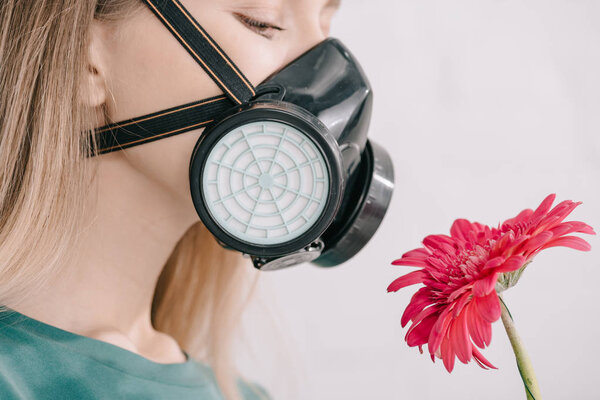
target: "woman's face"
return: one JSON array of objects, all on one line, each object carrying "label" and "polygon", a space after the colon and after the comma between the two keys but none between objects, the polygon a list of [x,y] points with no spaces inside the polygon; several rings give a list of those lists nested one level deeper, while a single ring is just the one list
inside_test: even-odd
[{"label": "woman's face", "polygon": [[[119,23],[117,29],[103,40],[102,51],[103,66],[102,71],[106,84],[106,104],[110,120],[105,123],[120,121],[220,94],[220,90],[175,38],[147,7],[142,7],[135,15]],[[237,65],[255,86],[273,72],[328,36],[331,19],[338,5],[337,0],[179,0]],[[196,130],[101,156],[100,159],[121,162],[124,168],[130,168],[156,190],[166,191],[169,198],[178,203],[173,206],[189,208],[193,212],[188,179],[189,162],[194,145],[202,131]]]}]

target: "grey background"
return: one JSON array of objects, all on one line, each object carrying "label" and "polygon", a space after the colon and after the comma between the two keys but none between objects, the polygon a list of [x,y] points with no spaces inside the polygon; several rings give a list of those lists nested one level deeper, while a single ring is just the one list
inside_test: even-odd
[{"label": "grey background", "polygon": [[[525,208],[535,208],[548,193],[557,193],[557,202],[567,199],[583,202],[566,220],[583,220],[600,230],[600,1],[517,0],[427,1],[345,0],[333,24],[333,35],[342,39],[359,59],[374,85],[375,105],[370,137],[386,146],[394,158],[397,186],[389,213],[375,237],[361,253],[345,265],[327,270],[308,265],[262,274],[258,292],[243,320],[247,340],[239,345],[238,356],[246,374],[265,385],[275,399],[524,399],[524,393],[506,334],[500,321],[494,324],[491,347],[481,351],[499,370],[484,371],[473,362],[465,365],[457,360],[454,372],[448,375],[439,359],[434,365],[428,356],[406,345],[399,319],[417,286],[386,294],[386,287],[393,279],[414,269],[389,265],[391,261],[417,246],[427,234],[448,233],[452,220],[462,217],[494,226]],[[564,248],[549,248],[536,257],[517,286],[504,294],[532,360],[545,399],[600,399],[600,342],[600,242],[597,236],[579,235],[591,243],[593,251],[586,253]]]}]

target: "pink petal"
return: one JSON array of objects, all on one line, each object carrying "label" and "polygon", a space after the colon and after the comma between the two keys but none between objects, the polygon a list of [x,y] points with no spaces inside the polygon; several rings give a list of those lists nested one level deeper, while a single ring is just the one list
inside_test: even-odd
[{"label": "pink petal", "polygon": [[468,235],[467,240],[467,242],[472,243],[478,243],[478,233],[474,231],[470,231],[466,234]]},{"label": "pink petal", "polygon": [[409,321],[420,312],[423,308],[429,304],[432,304],[432,300],[429,298],[431,290],[430,288],[425,286],[421,288],[414,294],[404,312],[401,318],[401,326],[405,327],[408,322]]},{"label": "pink petal", "polygon": [[494,290],[498,277],[498,272],[494,271],[489,275],[482,278],[476,281],[475,282],[472,289],[474,296],[479,297],[484,296]]},{"label": "pink petal", "polygon": [[419,271],[414,271],[400,277],[394,280],[387,288],[387,292],[396,291],[404,287],[423,282],[427,275],[423,270],[417,270]]},{"label": "pink petal", "polygon": [[478,313],[473,311],[472,307],[466,307],[464,311],[466,313],[468,329],[471,337],[476,345],[482,348],[486,346],[485,342],[483,338],[483,329],[480,328],[480,324],[482,324],[478,315]]},{"label": "pink petal", "polygon": [[485,370],[489,370],[489,368],[488,368],[484,365],[475,357],[473,357],[473,358],[478,365]]},{"label": "pink petal", "polygon": [[431,253],[425,248],[416,248],[418,249],[411,250],[407,252],[402,255],[402,258],[407,257],[425,259],[431,255]]},{"label": "pink petal", "polygon": [[474,347],[473,347],[472,351],[474,359],[479,363],[493,369],[498,369],[488,361],[479,351],[479,350]]},{"label": "pink petal", "polygon": [[486,321],[490,323],[494,322],[500,317],[501,313],[501,309],[500,304],[497,293],[494,290],[487,295],[482,297],[474,297],[474,303],[476,306],[480,316]]},{"label": "pink petal", "polygon": [[556,195],[554,194],[549,194],[540,204],[531,217],[531,221],[535,221],[540,219],[546,214],[547,214],[551,207],[551,206],[555,199]]},{"label": "pink petal", "polygon": [[579,232],[589,234],[596,235],[596,233],[593,228],[589,225],[583,222],[579,221],[570,221],[570,224],[574,226],[575,228],[574,232]]},{"label": "pink petal", "polygon": [[458,289],[452,292],[448,298],[448,302],[453,302],[457,299],[467,291],[471,291],[470,290],[474,284],[470,283],[468,285],[462,286]]},{"label": "pink petal", "polygon": [[551,231],[546,231],[538,234],[534,237],[529,239],[525,242],[519,252],[528,252],[536,249],[540,247],[552,239],[553,235]]},{"label": "pink petal", "polygon": [[505,259],[504,257],[500,256],[488,260],[482,269],[482,271],[489,269],[495,268],[504,263]]},{"label": "pink petal", "polygon": [[492,328],[491,323],[486,322],[480,317],[481,324],[479,325],[482,335],[485,346],[489,346],[491,342],[492,334]]},{"label": "pink petal", "polygon": [[578,205],[582,204],[582,202],[574,202],[570,200],[566,200],[557,205],[554,209],[550,211],[549,215],[555,215],[559,217],[557,221],[559,223],[565,219]]},{"label": "pink petal", "polygon": [[496,241],[489,253],[489,261],[501,255],[505,255],[505,250],[510,243],[510,242],[514,240],[514,234],[511,230],[501,236],[499,240]]},{"label": "pink petal", "polygon": [[471,351],[472,345],[470,339],[468,335],[467,324],[464,313],[463,313],[458,316],[454,321],[453,326],[451,330],[450,337],[452,341],[453,348],[455,349],[456,355],[460,361],[466,364],[470,361],[471,357]]},{"label": "pink petal", "polygon": [[477,232],[481,232],[485,230],[486,226],[478,222],[474,222],[472,223],[473,231]]},{"label": "pink petal", "polygon": [[491,228],[489,226],[485,225],[484,228],[484,232],[486,240],[487,239],[491,239],[492,237]]},{"label": "pink petal", "polygon": [[506,256],[512,255],[512,254],[520,252],[520,248],[522,244],[526,242],[528,240],[528,236],[520,236],[509,244],[504,250],[503,254]]},{"label": "pink petal", "polygon": [[406,266],[425,267],[429,267],[429,265],[422,259],[413,258],[407,257],[403,257],[392,262],[392,265],[402,265]]},{"label": "pink petal", "polygon": [[500,273],[509,272],[517,270],[522,267],[526,260],[527,259],[523,256],[519,255],[516,255],[512,256],[507,260],[498,268],[495,271]]},{"label": "pink petal", "polygon": [[472,296],[471,292],[468,292],[463,294],[460,298],[455,304],[454,311],[453,313],[454,317],[457,317],[465,306],[471,300]]},{"label": "pink petal", "polygon": [[431,249],[439,250],[447,254],[455,254],[454,241],[449,237],[445,235],[429,235],[423,239],[423,243],[425,246]]},{"label": "pink petal", "polygon": [[455,360],[455,354],[452,347],[450,340],[446,337],[441,344],[441,353],[444,365],[448,371],[448,372],[452,372],[454,366]]},{"label": "pink petal", "polygon": [[553,237],[559,237],[575,231],[575,229],[573,225],[571,225],[571,222],[566,222],[558,225],[552,228],[550,231],[553,235]]},{"label": "pink petal", "polygon": [[550,230],[560,222],[560,218],[557,216],[548,215],[548,214],[542,218],[539,222],[537,226],[533,225],[529,231],[532,236],[536,235],[540,232]]},{"label": "pink petal", "polygon": [[515,217],[507,220],[503,222],[502,226],[507,225],[515,225],[520,222],[522,222],[528,220],[533,213],[533,209],[524,209]]},{"label": "pink petal", "polygon": [[443,339],[446,335],[448,327],[453,317],[450,315],[451,309],[450,307],[446,307],[441,313],[438,318],[431,331],[428,342],[428,347],[431,354],[435,353],[435,352],[439,347]]},{"label": "pink petal", "polygon": [[530,219],[534,211],[531,209],[524,209],[518,214],[516,218],[517,222],[522,222]]},{"label": "pink petal", "polygon": [[[408,330],[407,335],[409,334],[411,330],[413,330],[416,326],[418,324],[427,317],[438,312],[440,308],[439,306],[432,305],[432,306],[425,308],[417,315],[413,318],[413,323],[409,329]],[[437,321],[437,315],[435,315],[436,319]],[[429,337],[429,331],[428,333],[427,337],[428,335]]]},{"label": "pink petal", "polygon": [[427,309],[423,311],[425,313],[429,311],[430,315],[428,315],[417,323],[413,324],[406,334],[405,339],[408,345],[412,347],[415,346],[426,344],[433,325],[434,325],[437,319],[437,315],[433,314],[436,310],[430,311]]},{"label": "pink petal", "polygon": [[466,241],[468,238],[468,232],[474,230],[475,230],[471,224],[467,219],[456,219],[453,223],[450,229],[451,236]]},{"label": "pink petal", "polygon": [[445,271],[446,267],[446,265],[440,259],[433,257],[429,257],[426,261],[429,265],[429,266],[434,268],[438,270]]},{"label": "pink petal", "polygon": [[581,238],[574,236],[564,236],[557,238],[553,239],[544,245],[541,249],[545,249],[550,247],[561,246],[572,248],[577,250],[586,251],[591,250],[591,246],[588,242]]}]

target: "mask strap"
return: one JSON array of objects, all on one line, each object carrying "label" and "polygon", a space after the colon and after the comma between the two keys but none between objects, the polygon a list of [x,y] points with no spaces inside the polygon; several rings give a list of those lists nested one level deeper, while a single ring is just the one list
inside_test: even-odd
[{"label": "mask strap", "polygon": [[213,122],[214,117],[232,107],[233,103],[223,95],[190,103],[149,114],[96,128],[90,135],[96,135],[97,151],[90,155],[98,155],[120,150],[204,127]]},{"label": "mask strap", "polygon": [[255,95],[254,87],[223,51],[178,0],[143,0],[149,7],[191,55],[202,67],[230,99],[238,104],[242,104]]},{"label": "mask strap", "polygon": [[109,124],[93,130],[89,135],[96,135],[97,149],[92,155],[102,154],[123,149],[203,127],[213,122],[214,117],[236,104],[241,104],[251,99],[255,94],[255,88],[223,51],[178,0],[142,0],[171,32],[187,51],[223,91],[224,95],[217,96],[167,109],[127,120]]}]

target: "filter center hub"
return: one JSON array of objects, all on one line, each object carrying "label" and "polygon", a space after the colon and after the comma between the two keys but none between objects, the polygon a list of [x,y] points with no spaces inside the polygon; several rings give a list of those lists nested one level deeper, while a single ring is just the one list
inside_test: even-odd
[{"label": "filter center hub", "polygon": [[267,173],[263,173],[259,178],[259,185],[264,189],[269,189],[273,186],[274,180],[273,176]]}]

